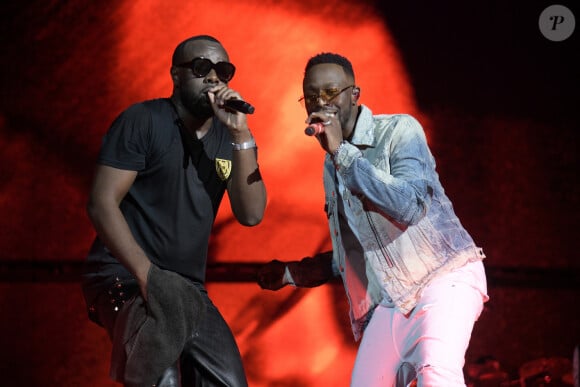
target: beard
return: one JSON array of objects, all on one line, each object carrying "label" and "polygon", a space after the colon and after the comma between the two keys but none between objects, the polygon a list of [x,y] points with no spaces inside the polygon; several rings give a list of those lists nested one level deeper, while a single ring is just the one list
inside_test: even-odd
[{"label": "beard", "polygon": [[179,95],[182,103],[186,110],[193,115],[193,116],[202,120],[208,119],[214,115],[209,99],[206,93],[196,95],[187,92],[182,89]]}]

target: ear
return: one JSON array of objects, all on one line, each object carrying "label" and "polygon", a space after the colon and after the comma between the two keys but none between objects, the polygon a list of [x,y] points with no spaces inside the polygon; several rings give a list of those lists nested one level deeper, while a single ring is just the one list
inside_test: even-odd
[{"label": "ear", "polygon": [[173,65],[170,69],[170,74],[174,85],[176,85],[179,83],[178,68],[174,66]]},{"label": "ear", "polygon": [[354,100],[355,104],[358,100],[360,96],[360,88],[356,86],[352,89],[353,102]]}]

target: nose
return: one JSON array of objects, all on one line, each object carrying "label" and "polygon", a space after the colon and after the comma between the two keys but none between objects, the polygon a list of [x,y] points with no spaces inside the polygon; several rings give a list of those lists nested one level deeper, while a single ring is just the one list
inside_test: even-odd
[{"label": "nose", "polygon": [[325,98],[325,96],[319,94],[316,98],[316,102],[312,104],[314,105],[312,106],[320,107],[324,107],[328,105],[330,101]]},{"label": "nose", "polygon": [[306,107],[309,114],[315,112],[324,111],[328,109],[328,103],[323,97],[319,96],[318,96],[315,103],[308,104]]},{"label": "nose", "polygon": [[328,99],[324,97],[319,95],[317,99],[316,107],[320,110],[328,111],[330,110],[335,111],[335,109],[332,104],[332,99],[328,100]]},{"label": "nose", "polygon": [[321,106],[321,105],[324,106],[327,102],[323,96],[319,94],[316,99],[316,105]]},{"label": "nose", "polygon": [[205,78],[205,82],[210,83],[219,83],[220,81],[219,77],[218,77],[216,72],[215,69],[212,68],[206,76]]}]

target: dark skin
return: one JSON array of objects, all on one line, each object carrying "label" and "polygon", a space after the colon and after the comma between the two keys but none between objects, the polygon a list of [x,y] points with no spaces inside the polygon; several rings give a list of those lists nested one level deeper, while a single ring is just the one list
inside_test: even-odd
[{"label": "dark skin", "polygon": [[[324,122],[324,133],[315,135],[322,148],[332,156],[342,141],[350,139],[353,135],[359,110],[357,102],[360,94],[360,89],[356,86],[345,91],[329,101],[319,98],[316,105],[306,105],[308,117],[305,123]],[[284,272],[287,266],[297,286],[317,286],[327,281],[332,275],[331,265],[332,251],[316,254],[313,259],[307,257],[300,262],[291,262],[285,263],[278,260],[273,260],[262,267],[257,274],[258,284],[264,289],[277,290],[287,285],[287,281],[284,277]],[[340,90],[355,83],[353,77],[347,74],[340,65],[330,63],[314,65],[306,73],[303,82],[303,95],[315,94],[319,95],[320,90],[331,88],[336,88]],[[306,284],[301,282],[301,273],[304,269],[309,272],[308,277],[313,278]]]},{"label": "dark skin", "polygon": [[[87,212],[100,238],[113,254],[136,277],[143,298],[147,300],[147,276],[152,263],[135,240],[119,208],[121,202],[137,177],[137,171],[123,170],[98,164],[87,206]],[[171,98],[188,131],[198,138],[203,137],[210,129],[214,119],[218,119],[226,125],[232,136],[234,142],[241,143],[251,139],[245,114],[223,109],[223,101],[232,98],[242,99],[239,93],[229,88],[227,84],[221,81],[213,69],[204,77],[196,79],[190,68],[172,67],[170,72],[173,82],[173,90]],[[258,224],[263,216],[266,203],[266,189],[259,175],[255,149],[233,151],[232,168],[227,187],[228,194],[234,215],[241,224],[249,226]],[[179,63],[188,61],[196,57],[205,57],[216,63],[220,61],[229,61],[227,53],[219,43],[206,40],[196,40],[189,42]]]},{"label": "dark skin", "polygon": [[[356,86],[338,95],[330,101],[326,102],[319,98],[317,104],[313,106],[306,105],[308,116],[306,123],[320,121],[329,123],[325,125],[324,132],[316,136],[322,148],[328,153],[332,155],[343,140],[351,138],[354,130],[358,113],[358,108],[357,103],[360,93],[360,89]],[[353,77],[347,74],[340,65],[329,63],[313,65],[305,75],[303,82],[303,89],[304,95],[311,94],[318,94],[320,90],[335,87],[341,89],[354,83]],[[336,115],[328,114],[323,110],[326,108],[331,108],[336,111]]]}]

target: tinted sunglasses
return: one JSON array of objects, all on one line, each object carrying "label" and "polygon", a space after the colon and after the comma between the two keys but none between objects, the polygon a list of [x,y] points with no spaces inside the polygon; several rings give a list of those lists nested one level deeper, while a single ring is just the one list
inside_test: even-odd
[{"label": "tinted sunglasses", "polygon": [[356,85],[350,85],[343,88],[336,87],[324,89],[320,90],[318,94],[307,94],[301,97],[298,101],[302,104],[309,105],[309,106],[314,105],[318,103],[319,99],[322,99],[324,103],[329,103],[338,96],[345,91],[350,88]]},{"label": "tinted sunglasses", "polygon": [[226,62],[219,62],[214,64],[211,60],[201,57],[196,57],[190,61],[175,65],[178,67],[192,68],[191,69],[195,77],[199,78],[207,76],[212,69],[214,69],[219,79],[225,83],[229,82],[233,78],[235,71],[235,67],[232,63]]}]

